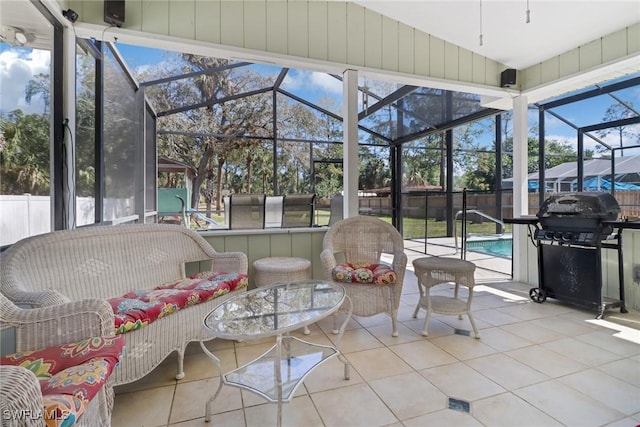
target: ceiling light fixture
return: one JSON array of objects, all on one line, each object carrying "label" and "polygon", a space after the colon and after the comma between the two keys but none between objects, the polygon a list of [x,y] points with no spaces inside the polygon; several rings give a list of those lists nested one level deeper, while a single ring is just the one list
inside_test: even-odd
[{"label": "ceiling light fixture", "polygon": [[525,22],[528,23],[530,23],[530,15],[529,0],[527,0],[526,3],[527,7],[526,12],[526,18]]},{"label": "ceiling light fixture", "polygon": [[0,40],[13,46],[23,46],[34,41],[35,41],[35,35],[32,33],[26,33],[23,29],[12,27],[6,26],[0,27]]}]

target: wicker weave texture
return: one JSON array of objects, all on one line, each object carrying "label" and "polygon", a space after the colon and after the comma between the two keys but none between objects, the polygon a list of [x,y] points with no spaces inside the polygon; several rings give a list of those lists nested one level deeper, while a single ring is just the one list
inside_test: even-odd
[{"label": "wicker weave texture", "polygon": [[310,279],[312,275],[312,265],[310,261],[304,258],[292,257],[271,257],[257,260],[253,263],[254,276],[253,281],[256,286],[264,286],[276,283],[286,283],[301,280]]},{"label": "wicker weave texture", "polygon": [[397,283],[392,286],[369,285],[359,284],[344,284],[348,294],[352,301],[354,309],[353,314],[359,316],[370,316],[381,313],[388,313],[392,320],[392,334],[397,337],[397,315],[407,262],[402,235],[390,224],[378,218],[365,216],[357,216],[340,220],[332,225],[324,237],[321,257],[325,278],[332,281],[332,270],[341,262],[358,263],[382,263],[382,255],[388,255],[392,257],[391,267],[397,274]]},{"label": "wicker weave texture", "polygon": [[[465,260],[450,258],[424,257],[413,260],[414,271],[417,278],[420,297],[413,316],[415,319],[421,307],[427,311],[423,331],[424,336],[428,336],[428,326],[432,313],[448,315],[468,316],[474,332],[475,338],[479,338],[479,333],[472,315],[471,309],[473,298],[473,289],[475,285],[474,274],[476,267],[473,263]],[[439,295],[432,291],[436,286],[445,283],[454,283],[454,296],[444,295]],[[461,292],[460,286],[467,288],[466,298]]]},{"label": "wicker weave texture", "polygon": [[[134,289],[151,289],[161,284],[185,277],[185,262],[205,261],[206,269],[234,273],[247,273],[248,263],[246,255],[239,252],[218,253],[197,233],[180,226],[163,224],[136,224],[128,225],[93,227],[54,232],[27,238],[15,244],[2,255],[1,292],[15,302],[40,306],[93,298],[106,299],[122,295]],[[115,384],[119,385],[140,379],[152,370],[173,351],[178,351],[178,375],[182,374],[184,350],[189,342],[211,337],[201,331],[202,320],[208,311],[223,299],[217,299],[211,302],[195,305],[154,322],[144,328],[126,333],[126,353],[114,375]],[[36,341],[42,338],[28,338]]]},{"label": "wicker weave texture", "polygon": [[[46,347],[60,345],[92,337],[113,335],[113,313],[109,304],[102,300],[95,299],[65,303],[36,309],[20,309],[0,293],[0,329],[15,328],[16,352],[42,349]],[[13,366],[0,366],[0,414],[7,410],[14,414],[18,411],[29,410],[34,415],[43,409],[39,382],[33,373],[25,368]],[[97,395],[96,395],[78,421],[79,426],[110,426],[113,405],[113,375]],[[44,426],[44,420],[23,417],[19,419],[3,419],[2,426]]]}]

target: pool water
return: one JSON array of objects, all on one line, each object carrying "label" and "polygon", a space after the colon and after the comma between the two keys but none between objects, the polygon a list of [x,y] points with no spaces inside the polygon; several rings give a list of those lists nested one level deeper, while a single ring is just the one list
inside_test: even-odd
[{"label": "pool water", "polygon": [[505,258],[512,258],[512,238],[501,238],[499,239],[467,240],[466,246],[468,251],[472,251]]}]

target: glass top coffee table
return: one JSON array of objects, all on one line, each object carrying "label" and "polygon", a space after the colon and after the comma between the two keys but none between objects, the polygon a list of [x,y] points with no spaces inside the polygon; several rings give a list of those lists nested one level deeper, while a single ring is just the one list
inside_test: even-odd
[{"label": "glass top coffee table", "polygon": [[[210,421],[212,404],[225,384],[249,390],[278,405],[277,426],[281,425],[282,403],[290,401],[296,389],[313,369],[334,356],[338,357],[344,365],[344,379],[349,380],[349,364],[339,351],[340,339],[351,316],[352,308],[350,300],[341,284],[329,281],[310,280],[283,284],[276,284],[241,293],[223,302],[207,314],[203,322],[204,329],[214,337],[235,340],[249,340],[275,336],[277,341],[267,352],[245,365],[224,374],[219,359],[200,342],[202,349],[220,369],[220,383],[213,397],[207,402],[205,420]],[[338,331],[334,346],[315,344],[287,334],[292,331],[316,322],[334,313],[339,309],[347,311],[347,316]],[[345,300],[349,301],[347,309],[341,307]]]}]

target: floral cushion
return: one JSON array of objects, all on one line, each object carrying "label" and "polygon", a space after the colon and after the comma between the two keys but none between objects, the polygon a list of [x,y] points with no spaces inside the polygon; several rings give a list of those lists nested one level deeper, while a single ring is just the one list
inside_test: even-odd
[{"label": "floral cushion", "polygon": [[383,285],[392,285],[396,283],[397,277],[395,271],[388,266],[383,264],[367,264],[343,263],[337,265],[332,271],[332,277],[334,281],[345,283],[357,283]]},{"label": "floral cushion", "polygon": [[115,315],[115,333],[119,334],[144,327],[156,320],[189,306],[210,300],[235,290],[248,286],[248,278],[247,274],[212,272],[202,272],[183,279],[161,285],[151,290],[134,290],[122,296],[108,300],[111,305]]},{"label": "floral cushion", "polygon": [[97,337],[73,343],[50,347],[41,350],[20,352],[0,357],[0,364],[5,365],[21,366],[33,372],[39,381],[43,399],[43,413],[46,426],[60,427],[73,425],[85,410],[89,403],[100,390],[108,379],[121,358],[125,342],[122,335],[112,337]]}]

